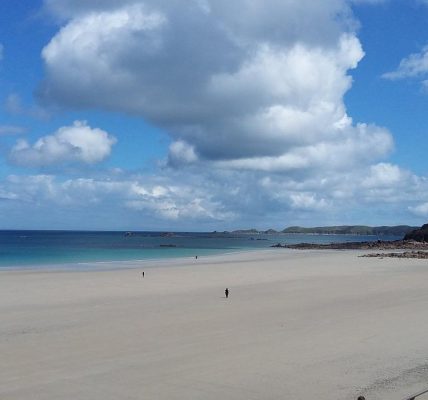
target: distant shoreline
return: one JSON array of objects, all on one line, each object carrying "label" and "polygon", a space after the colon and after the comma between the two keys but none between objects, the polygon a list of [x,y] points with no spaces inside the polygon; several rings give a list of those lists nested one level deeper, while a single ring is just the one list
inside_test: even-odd
[{"label": "distant shoreline", "polygon": [[307,234],[330,235],[353,235],[376,236],[399,236],[403,237],[408,233],[418,228],[416,227],[407,225],[387,226],[380,226],[352,225],[339,225],[337,226],[325,226],[309,227],[291,226],[279,231],[272,229],[262,231],[257,229],[241,229],[232,231],[233,234],[280,234],[278,235],[287,234]]},{"label": "distant shoreline", "polygon": [[383,226],[351,225],[338,225],[336,226],[321,226],[311,227],[291,226],[278,230],[270,228],[266,229],[258,229],[254,228],[246,229],[203,231],[188,231],[161,229],[157,230],[135,229],[123,229],[113,230],[91,229],[87,230],[71,229],[64,230],[60,229],[0,229],[0,233],[23,233],[27,232],[32,233],[105,233],[118,234],[122,233],[127,236],[152,233],[152,234],[164,236],[172,236],[182,234],[243,234],[247,235],[256,234],[276,235],[289,234],[310,234],[333,235],[356,235],[375,236],[394,235],[399,236],[420,227],[407,225]]}]

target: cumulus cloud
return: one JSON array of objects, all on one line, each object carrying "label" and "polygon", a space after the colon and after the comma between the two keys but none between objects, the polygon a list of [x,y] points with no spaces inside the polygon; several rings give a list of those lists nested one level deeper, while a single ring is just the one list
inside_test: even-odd
[{"label": "cumulus cloud", "polygon": [[247,0],[227,1],[169,1],[95,2],[81,0],[77,2],[65,1],[47,1],[47,7],[67,21],[62,28],[44,48],[42,54],[47,72],[46,77],[39,89],[39,96],[43,101],[74,108],[91,107],[137,114],[166,130],[173,139],[168,158],[169,165],[176,168],[195,163],[211,162],[238,169],[284,170],[317,168],[324,163],[343,168],[342,150],[346,149],[346,164],[350,166],[368,160],[386,156],[392,147],[392,138],[386,129],[362,124],[355,125],[347,114],[342,98],[353,82],[347,72],[357,66],[364,53],[355,32],[349,4],[342,0],[330,0],[320,3],[307,0],[298,1],[253,0],[250,7]]},{"label": "cumulus cloud", "polygon": [[[354,123],[344,104],[344,95],[353,86],[349,70],[356,68],[365,54],[356,34],[356,22],[352,19],[351,4],[376,1],[326,0],[322,2],[281,0],[190,0],[185,2],[177,0],[45,0],[45,6],[58,17],[61,28],[42,51],[46,75],[38,90],[38,97],[45,104],[74,109],[100,109],[137,115],[168,132],[172,139],[165,164],[154,176],[129,177],[124,171],[116,171],[108,178],[60,180],[51,176],[11,177],[0,186],[2,192],[31,203],[41,199],[47,204],[98,211],[105,207],[111,215],[130,215],[132,220],[148,221],[154,218],[182,227],[188,221],[198,221],[198,227],[241,227],[251,223],[259,227],[282,227],[288,224],[341,223],[369,223],[380,209],[403,221],[415,207],[427,201],[428,187],[427,181],[386,161],[394,146],[393,138],[387,129],[372,124]],[[115,140],[106,133],[100,140],[105,147],[87,145],[85,141],[60,138],[59,131],[32,144],[22,142],[15,145],[10,157],[17,164],[38,166],[61,162],[97,163],[109,155]],[[362,207],[367,218],[364,222],[349,211]],[[84,149],[104,148],[97,155],[88,156]]]},{"label": "cumulus cloud", "polygon": [[380,163],[370,167],[369,175],[362,181],[362,186],[365,187],[370,188],[389,187],[406,185],[408,181],[411,176],[410,172],[402,170],[399,166],[386,163]]},{"label": "cumulus cloud", "polygon": [[292,149],[283,155],[267,157],[262,157],[244,158],[227,161],[216,162],[219,167],[229,167],[243,169],[260,170],[268,172],[278,172],[285,171],[289,173],[295,171],[301,172],[308,170],[313,173],[320,170],[324,173],[330,171],[351,170],[360,164],[365,165],[370,162],[389,153],[393,147],[393,142],[391,136],[386,130],[374,127],[370,127],[360,124],[357,128],[349,127],[346,131],[346,137],[331,141],[325,140],[317,143],[299,146]]},{"label": "cumulus cloud", "polygon": [[92,128],[84,121],[75,121],[72,126],[67,126],[59,128],[53,135],[44,136],[39,139],[32,145],[23,139],[19,140],[12,149],[9,155],[9,159],[12,163],[23,166],[34,167],[42,167],[57,164],[79,163],[92,164],[99,162],[103,160],[110,155],[111,149],[116,142],[115,138],[99,128]]}]

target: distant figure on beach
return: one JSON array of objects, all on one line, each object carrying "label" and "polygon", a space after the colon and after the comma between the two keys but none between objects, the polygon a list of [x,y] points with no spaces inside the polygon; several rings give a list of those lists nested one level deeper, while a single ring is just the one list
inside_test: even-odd
[{"label": "distant figure on beach", "polygon": [[198,256],[196,254],[195,259],[198,259]]},{"label": "distant figure on beach", "polygon": [[145,274],[144,270],[142,273],[142,277],[144,278]]},{"label": "distant figure on beach", "polygon": [[225,290],[225,297],[228,298],[229,294],[229,290],[227,287]]},{"label": "distant figure on beach", "polygon": [[360,396],[356,399],[359,400],[365,400],[365,397],[364,396]]}]

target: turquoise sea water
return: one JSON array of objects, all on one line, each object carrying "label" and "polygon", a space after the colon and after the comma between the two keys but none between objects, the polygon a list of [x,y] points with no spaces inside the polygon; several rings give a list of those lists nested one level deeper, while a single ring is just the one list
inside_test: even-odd
[{"label": "turquoise sea water", "polygon": [[[237,251],[263,249],[279,242],[291,244],[303,242],[312,243],[323,243],[378,240],[377,236],[347,235],[320,235],[286,234],[271,235],[261,234],[256,235],[223,233],[171,233],[149,232],[135,232],[130,235],[124,232],[88,232],[66,231],[0,231],[0,268],[10,267],[15,268],[33,266],[71,264],[90,262],[123,261],[158,259],[212,255]],[[401,238],[389,236],[381,240],[393,240]]]}]

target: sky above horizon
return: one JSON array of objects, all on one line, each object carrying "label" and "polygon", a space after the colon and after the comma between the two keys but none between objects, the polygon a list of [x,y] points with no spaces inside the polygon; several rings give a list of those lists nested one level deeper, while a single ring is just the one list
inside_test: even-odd
[{"label": "sky above horizon", "polygon": [[0,229],[75,229],[212,231],[242,228],[279,229],[292,225],[311,226],[347,224],[382,225],[422,225],[428,218],[427,108],[428,104],[428,0],[144,0],[2,0],[0,4]]}]

